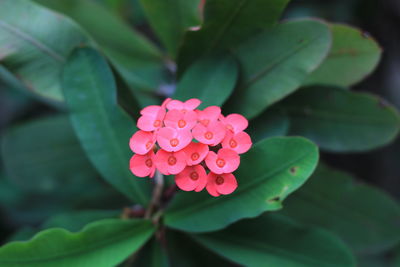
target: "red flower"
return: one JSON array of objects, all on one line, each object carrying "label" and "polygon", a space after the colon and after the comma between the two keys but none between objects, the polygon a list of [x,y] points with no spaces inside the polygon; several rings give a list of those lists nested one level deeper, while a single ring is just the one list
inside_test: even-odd
[{"label": "red flower", "polygon": [[208,168],[213,172],[217,174],[228,173],[235,171],[238,167],[240,163],[240,157],[234,150],[223,148],[216,153],[212,151],[209,152],[205,160],[206,163]]},{"label": "red flower", "polygon": [[131,157],[130,162],[130,169],[133,173],[134,174],[139,177],[144,177],[148,176],[153,177],[155,172],[156,168],[154,161],[154,156],[155,156],[153,151],[150,151],[150,152],[144,155],[142,155],[136,154]]},{"label": "red flower", "polygon": [[212,172],[211,171],[208,175],[208,180],[206,188],[210,195],[217,197],[217,196],[231,194],[236,189],[238,185],[236,179],[234,175],[230,173],[222,174],[216,174]]},{"label": "red flower", "polygon": [[156,140],[153,133],[151,132],[147,132],[139,130],[139,131],[134,134],[131,138],[129,143],[130,147],[133,152],[138,154],[143,155],[147,153],[153,148],[156,141]]},{"label": "red flower", "polygon": [[246,152],[251,148],[252,144],[251,138],[250,137],[247,133],[243,132],[238,132],[240,133],[235,134],[230,131],[228,131],[223,141],[222,142],[222,147],[231,149],[235,151],[239,154],[242,154]]},{"label": "red flower", "polygon": [[165,175],[176,174],[180,173],[186,166],[186,156],[184,152],[183,151],[173,152],[168,152],[162,149],[160,149],[157,153],[154,160],[157,168],[161,173]]},{"label": "red flower", "polygon": [[183,151],[185,152],[186,156],[187,164],[190,166],[199,164],[204,160],[207,155],[209,151],[209,147],[206,145],[201,143],[197,143],[191,142]]},{"label": "red flower", "polygon": [[193,137],[200,142],[208,145],[215,146],[217,145],[224,139],[226,131],[224,126],[221,122],[215,121],[216,122],[209,123],[208,126],[204,126],[204,125],[200,123],[195,126],[192,131]]},{"label": "red flower", "polygon": [[175,181],[177,186],[181,189],[185,191],[194,191],[198,192],[204,189],[207,183],[208,179],[207,174],[204,168],[200,165],[196,165],[192,166],[188,166],[181,172],[175,176]]},{"label": "red flower", "polygon": [[178,151],[184,148],[190,143],[192,139],[192,135],[189,130],[178,130],[174,128],[169,127],[165,127],[160,129],[157,133],[157,141],[161,148],[169,152]]}]

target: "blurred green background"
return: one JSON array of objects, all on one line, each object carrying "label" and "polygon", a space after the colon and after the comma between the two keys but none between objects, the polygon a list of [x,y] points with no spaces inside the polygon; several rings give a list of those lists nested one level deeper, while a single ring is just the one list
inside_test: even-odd
[{"label": "blurred green background", "polygon": [[[383,58],[376,71],[355,87],[383,96],[398,108],[400,108],[400,41],[400,0],[294,0],[289,6],[285,14],[285,18],[308,17],[314,17],[323,18],[330,21],[347,23],[358,27],[364,30],[366,34],[372,35],[384,49]],[[29,233],[31,227],[37,227],[43,220],[51,215],[59,213],[61,208],[65,211],[69,209],[84,209],[107,208],[111,210],[127,204],[127,200],[121,197],[100,180],[96,171],[89,169],[83,171],[92,173],[93,181],[82,181],[77,173],[74,180],[57,184],[47,184],[44,177],[43,183],[21,184],[14,180],[1,179],[0,190],[0,244],[12,236],[16,229],[22,228]],[[399,199],[400,195],[400,139],[394,143],[381,149],[359,154],[338,154],[322,153],[322,159],[331,166],[350,172],[360,179],[367,181],[383,189]],[[0,80],[0,135],[7,128],[39,117],[59,113],[60,108],[50,104],[45,104],[28,93],[19,89],[19,85],[11,86],[9,81]],[[105,7],[122,18],[151,39],[156,40],[151,34],[137,0],[97,0]],[[36,132],[26,125],[26,142],[35,142],[37,138],[48,139],[51,144],[51,135],[65,135],[65,148],[78,149],[72,147],[76,142],[70,129],[64,123],[65,118],[61,117],[56,122],[58,126],[55,131],[48,127],[46,133],[46,121],[42,121],[42,132]],[[15,166],[15,172],[24,171],[24,157],[29,157],[29,151],[23,151],[21,143],[21,154],[17,149],[10,157],[20,158],[21,164]],[[55,154],[37,160],[47,161],[47,164],[58,164],[57,159],[70,155],[67,150],[63,155]],[[68,171],[68,165],[59,165],[59,171],[53,175],[62,175]],[[0,167],[0,179],[7,176],[3,167]],[[40,173],[40,169],[31,168],[32,175]],[[99,193],[104,202],[98,203]],[[1,149],[6,149],[8,145],[3,143]],[[170,88],[172,84],[167,84],[166,89]],[[37,146],[38,151],[45,148]],[[45,156],[47,151],[42,152]]]}]

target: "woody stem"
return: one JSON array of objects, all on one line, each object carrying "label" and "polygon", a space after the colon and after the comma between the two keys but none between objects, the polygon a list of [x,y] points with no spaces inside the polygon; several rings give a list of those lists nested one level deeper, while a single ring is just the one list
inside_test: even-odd
[{"label": "woody stem", "polygon": [[149,219],[153,213],[157,206],[158,207],[160,204],[160,202],[162,194],[164,183],[164,178],[162,174],[157,170],[156,170],[154,178],[155,186],[153,192],[151,201],[149,206],[145,214],[145,219]]}]

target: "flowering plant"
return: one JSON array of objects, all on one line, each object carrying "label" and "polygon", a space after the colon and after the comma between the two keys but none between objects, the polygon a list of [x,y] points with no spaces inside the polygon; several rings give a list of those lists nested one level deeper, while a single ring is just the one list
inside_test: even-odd
[{"label": "flowering plant", "polygon": [[352,266],[396,249],[400,239],[400,208],[398,203],[370,185],[355,183],[354,177],[328,166],[348,159],[342,154],[368,151],[390,143],[399,135],[400,116],[395,108],[377,96],[350,90],[377,67],[382,50],[372,37],[352,26],[307,18],[296,18],[301,12],[285,0],[109,0],[0,0],[0,88],[15,109],[1,103],[2,114],[13,114],[4,124],[17,120],[21,124],[9,125],[2,135],[0,181],[0,230],[6,233],[1,237],[0,262],[1,267],[105,266]]}]

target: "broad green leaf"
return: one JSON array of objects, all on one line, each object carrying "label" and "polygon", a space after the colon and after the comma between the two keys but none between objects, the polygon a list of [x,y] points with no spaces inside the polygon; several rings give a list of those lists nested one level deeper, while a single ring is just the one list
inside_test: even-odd
[{"label": "broad green leaf", "polygon": [[0,0],[0,59],[3,65],[21,80],[28,89],[45,98],[56,101],[63,101],[60,82],[60,74],[68,56],[73,48],[81,44],[90,42],[84,32],[72,21],[56,14],[29,1],[23,0]]},{"label": "broad green leaf", "polygon": [[209,195],[205,192],[201,193],[185,192],[179,193],[172,201],[166,211],[164,222],[170,227],[191,232],[202,232],[211,231],[223,228],[239,219],[258,216],[265,211],[280,210],[282,201],[291,193],[301,186],[313,172],[318,160],[318,148],[308,140],[296,137],[290,138],[268,138],[258,143],[248,152],[242,155],[240,167],[234,174],[238,181],[238,187],[235,192],[230,195],[216,198]]},{"label": "broad green leaf", "polygon": [[56,189],[65,191],[69,191],[82,185],[82,181],[88,181],[87,185],[95,182],[98,175],[96,171],[92,166],[75,135],[70,122],[67,116],[56,116],[36,120],[11,128],[2,136],[2,155],[5,169],[9,177],[22,188],[34,192],[50,192]]},{"label": "broad green leaf", "polygon": [[381,56],[382,50],[374,39],[373,39],[367,34],[362,32],[356,28],[341,24],[331,24],[330,26],[333,36],[332,48],[324,62],[319,66],[317,70],[310,75],[304,82],[305,85],[313,85],[317,84],[321,85],[350,86],[360,81],[373,71],[377,65]]},{"label": "broad green leaf", "polygon": [[185,70],[195,61],[202,58],[206,55],[222,49],[227,49],[243,41],[261,31],[274,25],[281,15],[286,5],[290,1],[286,0],[207,0],[204,13],[204,22],[199,31],[189,31],[185,36],[183,44],[179,52],[178,62],[179,64],[179,72],[181,73]]},{"label": "broad green leaf", "polygon": [[81,232],[73,233],[63,229],[59,228],[50,229],[39,233],[31,240],[27,242],[12,242],[0,248],[0,265],[10,267],[16,266],[43,267],[66,266],[84,267],[88,266],[105,267],[114,266],[120,263],[139,248],[150,238],[154,231],[151,222],[142,220],[131,220],[109,219],[87,225]]},{"label": "broad green leaf", "polygon": [[171,56],[175,58],[184,34],[189,28],[200,24],[200,13],[198,7],[201,0],[178,0],[170,1],[148,0],[140,0],[140,2],[151,26]]},{"label": "broad green leaf", "polygon": [[166,237],[168,244],[167,248],[169,257],[170,257],[171,266],[176,267],[202,267],[206,266],[231,267],[236,265],[227,260],[202,246],[196,242],[191,238],[187,235],[182,232],[168,230],[166,233]]},{"label": "broad green leaf", "polygon": [[106,61],[94,50],[90,48],[82,48],[74,51],[66,65],[63,74],[63,88],[67,104],[70,110],[72,123],[79,139],[89,158],[107,181],[132,200],[142,204],[146,204],[150,195],[149,181],[135,177],[129,170],[129,160],[132,155],[128,145],[130,136],[135,132],[135,124],[129,117],[118,105],[116,99],[116,87],[112,73]]},{"label": "broad green leaf", "polygon": [[86,225],[93,222],[104,219],[113,218],[117,218],[121,214],[121,210],[85,210],[81,211],[74,211],[58,214],[52,217],[51,217],[38,227],[37,228],[29,227],[25,227],[13,235],[9,240],[12,241],[24,241],[30,239],[37,233],[41,230],[52,228],[62,228],[72,232],[76,232],[82,229]]},{"label": "broad green leaf", "polygon": [[356,266],[353,257],[345,245],[335,236],[323,230],[310,228],[305,227],[285,217],[267,215],[263,215],[255,219],[250,219],[239,222],[231,226],[224,230],[218,232],[193,236],[198,242],[219,254],[236,262],[250,267],[269,266],[274,266],[297,267],[302,266],[307,267]]},{"label": "broad green leaf", "polygon": [[217,57],[210,57],[200,60],[192,65],[184,74],[179,82],[175,93],[173,97],[174,99],[185,100],[192,98],[198,98],[203,102],[200,108],[203,108],[214,105],[221,106],[231,94],[235,86],[238,75],[238,66],[234,59],[230,56],[219,56]]},{"label": "broad green leaf", "polygon": [[132,28],[127,25],[119,18],[95,1],[91,0],[35,0],[38,2],[56,11],[64,14],[70,17],[74,20],[89,33],[100,47],[123,77],[131,87],[145,89],[156,89],[164,78],[164,69],[161,54],[155,46]]},{"label": "broad green leaf", "polygon": [[241,82],[228,103],[229,111],[242,114],[248,118],[252,118],[259,114],[272,104],[280,100],[293,92],[300,87],[306,77],[320,64],[327,54],[329,50],[331,41],[331,35],[328,27],[322,22],[315,20],[297,20],[283,23],[254,37],[243,43],[232,52],[238,57],[242,69]]},{"label": "broad green leaf", "polygon": [[278,105],[278,107],[284,109],[290,117],[290,134],[304,136],[314,141],[324,150],[335,152],[364,151],[382,146],[393,140],[397,135],[399,131],[400,119],[399,115],[395,108],[389,105],[383,100],[379,98],[368,94],[352,92],[336,88],[322,87],[312,87],[301,90]]},{"label": "broad green leaf", "polygon": [[283,136],[287,135],[290,126],[290,122],[288,116],[283,112],[279,110],[273,109],[267,109],[266,111],[255,119],[249,122],[249,126],[246,132],[248,132],[252,139],[253,143],[255,143],[263,139],[273,137],[279,136]]},{"label": "broad green leaf", "polygon": [[376,253],[391,247],[400,241],[400,229],[398,223],[400,220],[400,205],[383,192],[371,186],[358,183],[348,174],[320,165],[315,173],[305,185],[286,201],[286,205],[282,212],[287,215],[299,221],[309,224],[323,227],[330,231],[335,233],[345,241],[358,253]]},{"label": "broad green leaf", "polygon": [[156,238],[153,238],[137,253],[133,266],[154,267],[168,267],[170,266],[168,256],[165,250],[165,249]]}]

